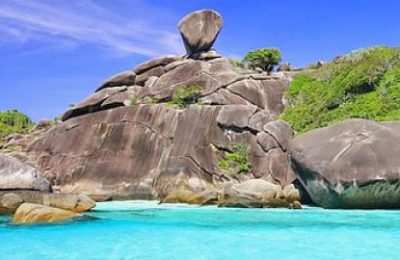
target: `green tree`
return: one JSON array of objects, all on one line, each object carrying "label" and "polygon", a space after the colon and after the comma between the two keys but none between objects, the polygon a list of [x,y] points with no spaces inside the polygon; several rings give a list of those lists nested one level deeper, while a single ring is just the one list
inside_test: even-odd
[{"label": "green tree", "polygon": [[259,49],[250,52],[244,57],[243,62],[245,64],[250,68],[253,69],[260,68],[265,71],[269,73],[273,70],[274,66],[279,64],[281,60],[281,53],[278,49],[274,48],[262,48],[264,49]]},{"label": "green tree", "polygon": [[1,139],[6,136],[13,133],[26,133],[30,131],[34,126],[34,124],[30,119],[30,118],[16,110],[7,110],[9,111],[0,112],[0,139]]}]

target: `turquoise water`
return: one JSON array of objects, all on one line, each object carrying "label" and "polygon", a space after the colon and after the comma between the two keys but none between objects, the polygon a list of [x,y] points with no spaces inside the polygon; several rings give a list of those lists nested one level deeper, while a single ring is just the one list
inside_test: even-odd
[{"label": "turquoise water", "polygon": [[8,224],[9,218],[0,217],[0,245],[1,259],[253,259],[400,259],[400,211],[323,210],[316,208],[307,208],[303,210],[269,209],[223,209],[212,207],[197,207],[181,205],[159,205],[154,202],[99,202],[96,210],[89,214],[98,219],[52,225],[14,226]]}]

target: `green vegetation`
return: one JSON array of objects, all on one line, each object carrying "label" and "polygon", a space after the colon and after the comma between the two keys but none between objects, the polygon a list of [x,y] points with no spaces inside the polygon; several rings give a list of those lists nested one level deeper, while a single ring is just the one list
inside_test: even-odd
[{"label": "green vegetation", "polygon": [[176,88],[173,94],[172,99],[169,103],[172,105],[176,105],[180,107],[181,108],[186,107],[192,104],[200,104],[199,98],[201,97],[201,91],[203,90],[203,86],[195,84],[194,85],[184,86],[183,86]]},{"label": "green vegetation", "polygon": [[159,102],[159,100],[157,98],[153,97],[149,97],[146,103],[147,104],[158,104]]},{"label": "green vegetation", "polygon": [[233,152],[226,152],[224,153],[224,157],[220,160],[218,165],[221,170],[227,171],[234,168],[237,174],[245,172],[248,172],[250,169],[250,165],[248,157],[249,155],[249,148],[246,144],[242,143],[236,143],[234,146]]},{"label": "green vegetation", "polygon": [[240,61],[234,58],[229,58],[230,63],[234,65],[236,67],[241,69],[245,68],[245,65]]},{"label": "green vegetation", "polygon": [[311,71],[305,71],[295,76],[286,94],[288,100],[291,106],[287,108],[281,118],[289,122],[298,133],[305,132],[315,128],[322,127],[351,118],[361,118],[379,121],[400,120],[400,48],[392,48],[379,46],[370,48],[358,50],[337,58],[333,61],[323,65],[318,69]]},{"label": "green vegetation", "polygon": [[0,112],[0,139],[1,139],[10,134],[15,133],[27,133],[34,127],[34,123],[25,115],[16,110],[9,110],[4,112]]},{"label": "green vegetation", "polygon": [[134,95],[133,95],[130,100],[130,105],[133,106],[138,104],[137,99],[138,98]]},{"label": "green vegetation", "polygon": [[273,70],[274,66],[279,64],[281,60],[281,53],[278,49],[274,48],[265,48],[263,49],[259,49],[250,52],[244,57],[243,62],[246,66],[252,69],[260,68],[265,71],[270,72]]}]

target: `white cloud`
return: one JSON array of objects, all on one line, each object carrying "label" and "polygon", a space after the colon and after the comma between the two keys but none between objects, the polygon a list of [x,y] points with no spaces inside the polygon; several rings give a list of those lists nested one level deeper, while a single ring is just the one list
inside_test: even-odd
[{"label": "white cloud", "polygon": [[82,44],[90,44],[101,47],[107,50],[120,55],[131,54],[139,54],[149,56],[156,56],[171,53],[181,53],[183,49],[178,32],[174,30],[175,27],[167,29],[158,27],[151,21],[151,15],[158,11],[140,14],[140,5],[144,3],[140,1],[133,1],[129,2],[138,11],[133,14],[119,10],[114,10],[88,0],[82,1],[72,1],[48,0],[44,1],[30,0],[8,0],[0,2],[0,42],[15,41],[25,43],[31,40],[49,41],[54,43],[55,39],[59,41],[67,40]]}]

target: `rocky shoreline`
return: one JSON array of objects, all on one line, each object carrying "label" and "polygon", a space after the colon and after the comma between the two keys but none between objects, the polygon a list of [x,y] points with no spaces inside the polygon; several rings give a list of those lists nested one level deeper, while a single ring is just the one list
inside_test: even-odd
[{"label": "rocky shoreline", "polygon": [[99,86],[92,95],[67,110],[56,124],[41,121],[32,133],[25,135],[14,134],[6,138],[1,148],[0,163],[0,213],[14,213],[14,223],[54,222],[82,217],[81,213],[95,207],[95,201],[133,199],[157,200],[166,203],[215,204],[221,207],[281,207],[298,209],[311,198],[312,203],[325,208],[400,208],[399,170],[400,154],[400,135],[395,131],[400,128],[399,123],[377,123],[366,120],[351,120],[294,137],[293,129],[279,117],[287,104],[283,94],[289,86],[293,72],[275,72],[271,74],[239,68],[211,48],[223,25],[222,17],[213,10],[202,10],[187,15],[178,24],[187,52],[184,56],[169,55],[146,62],[112,77]]}]

